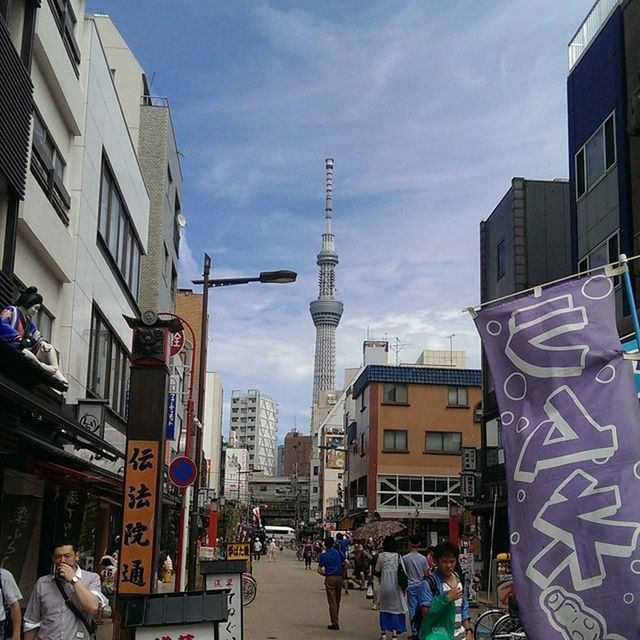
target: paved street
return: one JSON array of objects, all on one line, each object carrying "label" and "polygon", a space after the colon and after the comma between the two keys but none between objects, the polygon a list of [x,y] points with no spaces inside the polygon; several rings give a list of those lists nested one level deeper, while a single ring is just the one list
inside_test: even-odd
[{"label": "paved street", "polygon": [[325,627],[330,623],[323,579],[317,572],[315,563],[312,571],[305,570],[302,562],[297,561],[293,551],[285,550],[278,558],[278,563],[268,563],[265,557],[253,565],[253,571],[258,583],[258,594],[253,604],[245,608],[245,640],[312,640],[328,638],[339,640],[374,640],[379,637],[378,624],[378,612],[371,610],[371,601],[366,599],[363,591],[351,591],[349,596],[342,596],[340,615],[340,632],[330,631]]}]

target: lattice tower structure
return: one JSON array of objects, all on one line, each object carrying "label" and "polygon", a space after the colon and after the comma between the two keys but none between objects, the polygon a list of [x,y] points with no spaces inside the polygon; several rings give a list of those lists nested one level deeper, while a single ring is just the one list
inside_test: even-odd
[{"label": "lattice tower structure", "polygon": [[335,250],[335,237],[332,230],[333,202],[333,173],[334,159],[326,158],[326,172],[325,230],[322,236],[322,246],[320,251],[317,255],[317,264],[319,268],[319,297],[310,303],[310,311],[316,330],[312,407],[317,407],[319,399],[319,395],[322,390],[335,390],[335,341],[336,329],[340,321],[343,311],[343,303],[335,298],[335,267],[339,263],[338,256]]}]

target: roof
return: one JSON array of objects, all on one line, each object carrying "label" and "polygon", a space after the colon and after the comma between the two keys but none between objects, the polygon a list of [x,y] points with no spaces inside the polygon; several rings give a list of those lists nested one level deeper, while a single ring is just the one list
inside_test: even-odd
[{"label": "roof", "polygon": [[435,385],[450,386],[481,386],[481,371],[474,369],[456,369],[414,366],[368,365],[353,383],[353,398],[358,397],[367,385],[373,382]]}]

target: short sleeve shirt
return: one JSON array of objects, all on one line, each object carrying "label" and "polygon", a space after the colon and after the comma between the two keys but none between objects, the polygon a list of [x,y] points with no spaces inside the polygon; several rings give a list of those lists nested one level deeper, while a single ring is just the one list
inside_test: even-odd
[{"label": "short sleeve shirt", "polygon": [[6,570],[0,568],[0,574],[2,593],[0,601],[0,622],[6,620],[5,609],[6,608],[22,599],[22,595],[18,587],[12,574]]},{"label": "short sleeve shirt", "polygon": [[344,566],[343,564],[346,558],[345,554],[340,550],[335,547],[323,553],[322,553],[319,559],[319,567],[325,567],[325,576],[343,575],[344,570]]},{"label": "short sleeve shirt", "polygon": [[426,557],[417,552],[411,552],[403,556],[404,565],[407,573],[408,581],[408,588],[419,587],[420,584],[428,570],[429,566]]}]

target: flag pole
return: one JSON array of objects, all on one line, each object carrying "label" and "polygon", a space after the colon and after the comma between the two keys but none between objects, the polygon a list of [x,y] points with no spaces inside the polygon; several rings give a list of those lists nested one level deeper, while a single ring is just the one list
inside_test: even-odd
[{"label": "flag pole", "polygon": [[639,351],[640,349],[640,325],[635,298],[633,292],[628,265],[628,260],[626,254],[619,254],[619,263],[624,269],[622,276],[627,297],[630,309],[630,313],[636,341],[636,345]]}]

